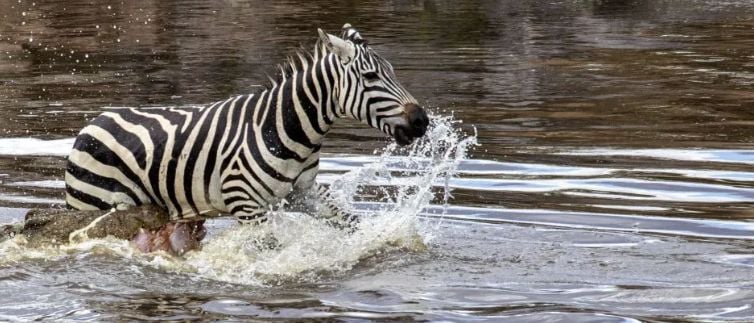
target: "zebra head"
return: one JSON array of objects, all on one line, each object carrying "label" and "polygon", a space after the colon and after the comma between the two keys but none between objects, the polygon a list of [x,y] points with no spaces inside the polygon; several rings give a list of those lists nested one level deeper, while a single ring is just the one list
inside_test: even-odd
[{"label": "zebra head", "polygon": [[376,53],[350,24],[344,24],[341,37],[328,34],[318,29],[321,41],[329,51],[335,54],[342,68],[337,68],[341,73],[338,84],[333,92],[339,116],[353,118],[380,130],[394,138],[399,145],[406,145],[425,134],[429,121],[427,114],[412,95],[398,82],[391,64]]}]

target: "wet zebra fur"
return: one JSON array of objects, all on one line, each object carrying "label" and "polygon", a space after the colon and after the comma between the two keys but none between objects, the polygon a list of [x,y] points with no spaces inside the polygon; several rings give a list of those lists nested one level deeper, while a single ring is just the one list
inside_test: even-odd
[{"label": "wet zebra fur", "polygon": [[281,199],[318,198],[331,216],[346,216],[330,200],[327,190],[315,183],[322,139],[338,118],[353,118],[381,130],[403,145],[424,134],[428,121],[426,113],[396,79],[391,65],[374,51],[354,28],[345,24],[341,38],[319,30],[320,38],[311,54],[296,54],[285,63],[282,79],[259,93],[241,95],[201,107],[123,108],[108,109],[80,131],[69,156],[65,177],[67,206],[76,209],[85,210],[117,208],[147,204],[156,204],[168,210],[172,220],[190,220],[229,214],[236,216],[241,222],[264,222],[270,206]]}]

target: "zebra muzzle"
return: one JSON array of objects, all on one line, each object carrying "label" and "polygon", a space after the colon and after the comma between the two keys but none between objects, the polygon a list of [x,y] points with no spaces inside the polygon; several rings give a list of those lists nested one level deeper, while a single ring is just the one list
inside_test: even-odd
[{"label": "zebra muzzle", "polygon": [[422,137],[426,132],[429,123],[429,119],[424,109],[415,104],[408,104],[404,106],[407,113],[407,125],[400,125],[395,128],[394,137],[397,143],[402,146],[412,143],[415,138]]}]

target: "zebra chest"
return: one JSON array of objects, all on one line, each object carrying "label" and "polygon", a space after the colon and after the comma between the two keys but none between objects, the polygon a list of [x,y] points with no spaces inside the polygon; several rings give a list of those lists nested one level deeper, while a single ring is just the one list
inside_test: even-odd
[{"label": "zebra chest", "polygon": [[276,199],[283,198],[289,194],[294,185],[296,180],[303,170],[304,166],[302,163],[294,160],[286,160],[276,163],[271,163],[277,173],[273,175],[274,180],[270,181],[269,184],[271,184],[270,188],[273,192]]},{"label": "zebra chest", "polygon": [[250,159],[245,159],[240,155],[229,169],[223,172],[221,188],[221,193],[225,206],[226,212],[235,213],[233,210],[263,209],[285,197],[291,192],[296,181],[304,168],[304,164],[293,160],[280,160],[270,161]]}]

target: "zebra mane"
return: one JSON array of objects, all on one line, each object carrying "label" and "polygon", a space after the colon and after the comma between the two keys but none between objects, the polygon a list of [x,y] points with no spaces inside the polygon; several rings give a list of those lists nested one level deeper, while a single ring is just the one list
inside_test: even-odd
[{"label": "zebra mane", "polygon": [[294,72],[302,70],[304,66],[304,61],[309,67],[329,52],[328,51],[325,45],[321,40],[317,40],[313,50],[307,50],[302,46],[291,55],[287,57],[283,63],[277,65],[277,72],[274,78],[268,74],[267,76],[269,83],[265,86],[264,90],[270,90],[275,88],[292,76]]}]

